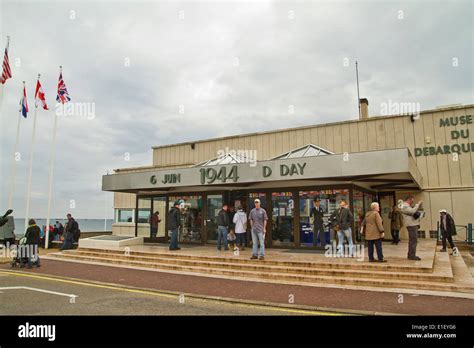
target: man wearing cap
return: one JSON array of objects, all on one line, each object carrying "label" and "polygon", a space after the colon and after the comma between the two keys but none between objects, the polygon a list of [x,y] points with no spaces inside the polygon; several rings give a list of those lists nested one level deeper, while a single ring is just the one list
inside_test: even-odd
[{"label": "man wearing cap", "polygon": [[170,237],[170,243],[169,250],[181,250],[178,246],[178,232],[181,225],[180,212],[179,208],[181,204],[181,200],[176,200],[173,205],[173,206],[168,213],[167,219],[168,229]]},{"label": "man wearing cap", "polygon": [[440,229],[442,237],[442,242],[443,248],[439,251],[446,252],[447,245],[446,241],[448,241],[451,248],[454,252],[456,247],[455,246],[452,236],[456,235],[455,223],[451,215],[443,208],[440,212]]},{"label": "man wearing cap", "polygon": [[311,217],[313,217],[313,225],[314,223],[313,232],[313,246],[316,246],[318,237],[319,235],[320,242],[322,246],[323,244],[324,229],[323,226],[324,211],[323,209],[320,205],[320,201],[318,198],[314,198],[314,206],[311,211],[310,216]]},{"label": "man wearing cap", "polygon": [[[264,260],[264,255],[265,247],[264,245],[266,228],[268,217],[266,211],[260,205],[261,203],[259,199],[255,199],[254,203],[256,207],[252,209],[249,215],[249,219],[251,227],[252,242],[253,244],[252,251],[252,255],[251,259],[255,259]],[[260,244],[260,255],[258,258],[258,244]]]}]

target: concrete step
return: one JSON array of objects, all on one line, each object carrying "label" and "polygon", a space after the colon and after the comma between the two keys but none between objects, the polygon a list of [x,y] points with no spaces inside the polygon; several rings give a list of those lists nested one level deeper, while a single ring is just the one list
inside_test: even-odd
[{"label": "concrete step", "polygon": [[141,261],[141,262],[179,265],[184,266],[192,266],[212,268],[224,268],[236,270],[278,273],[286,273],[302,275],[323,275],[332,276],[374,278],[397,279],[419,281],[453,282],[453,278],[452,274],[423,273],[384,271],[380,271],[374,272],[370,270],[352,269],[349,264],[347,268],[335,268],[333,269],[324,267],[320,268],[318,264],[315,264],[311,267],[287,266],[276,266],[263,261],[247,263],[238,263],[233,259],[224,261],[216,260],[210,261],[206,260],[184,259],[175,258],[171,256],[156,255],[152,256],[132,255],[126,255],[123,253],[107,253],[97,250],[96,251],[79,249],[62,252],[66,255],[76,255],[123,260]]},{"label": "concrete step", "polygon": [[350,285],[370,287],[396,288],[417,289],[440,291],[461,292],[474,293],[474,287],[469,285],[461,286],[452,283],[428,281],[420,281],[392,279],[387,279],[380,277],[376,278],[352,277],[320,275],[308,275],[285,273],[259,271],[237,270],[226,268],[214,268],[182,265],[165,263],[136,261],[132,260],[124,260],[115,258],[80,255],[81,254],[68,253],[55,253],[49,254],[47,258],[68,261],[79,261],[105,265],[111,264],[144,269],[149,269],[171,271],[174,273],[191,273],[195,275],[203,275],[216,276],[226,278],[232,278],[280,281],[299,283]]},{"label": "concrete step", "polygon": [[[433,273],[433,265],[425,267],[419,266],[415,267],[410,265],[400,264],[392,264],[388,263],[384,264],[363,262],[353,262],[354,258],[332,258],[327,261],[316,262],[312,262],[277,260],[267,259],[263,262],[267,265],[291,267],[312,268],[340,269],[369,270],[373,272],[402,272],[425,273]],[[229,256],[209,256],[193,254],[187,254],[179,252],[164,252],[156,251],[152,252],[144,251],[136,251],[130,250],[127,254],[131,256],[163,257],[184,260],[198,260],[218,262],[231,262],[234,264],[261,264],[261,261],[251,260],[248,258],[240,258]],[[118,255],[117,254],[125,255],[125,250],[81,248],[76,250],[70,250],[65,252],[79,251],[84,252],[95,252],[99,251],[108,254]]]},{"label": "concrete step", "polygon": [[466,262],[463,258],[461,254],[457,256],[448,255],[452,266],[453,276],[454,280],[459,284],[470,286],[474,286],[474,279],[470,269]]}]

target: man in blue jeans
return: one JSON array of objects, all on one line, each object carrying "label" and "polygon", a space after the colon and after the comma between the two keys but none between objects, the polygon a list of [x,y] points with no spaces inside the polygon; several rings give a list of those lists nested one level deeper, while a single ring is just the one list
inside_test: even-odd
[{"label": "man in blue jeans", "polygon": [[[252,250],[252,255],[251,259],[255,259],[264,260],[265,244],[265,235],[268,218],[266,211],[260,205],[261,203],[259,199],[255,199],[254,203],[256,207],[252,209],[249,215],[249,219],[251,227],[252,241],[253,245]],[[258,258],[258,244],[260,244],[260,255]]]},{"label": "man in blue jeans", "polygon": [[170,210],[167,217],[168,229],[170,237],[170,243],[169,250],[181,250],[178,246],[178,236],[179,228],[181,225],[180,212],[179,208],[181,204],[181,200],[176,200],[173,206]]},{"label": "man in blue jeans", "polygon": [[224,250],[229,250],[228,248],[227,241],[227,237],[228,229],[230,222],[229,216],[227,212],[228,208],[228,204],[223,204],[222,208],[219,212],[217,217],[216,222],[218,226],[217,237],[217,250],[221,251],[221,243],[224,247]]},{"label": "man in blue jeans", "polygon": [[[352,213],[348,207],[347,201],[341,199],[340,205],[340,209],[336,211],[336,219],[340,229],[337,233],[338,237],[338,252],[345,256],[353,256],[353,248],[352,231],[351,227],[353,223],[354,219]],[[349,247],[349,255],[344,255],[344,237],[346,237],[348,241]]]}]

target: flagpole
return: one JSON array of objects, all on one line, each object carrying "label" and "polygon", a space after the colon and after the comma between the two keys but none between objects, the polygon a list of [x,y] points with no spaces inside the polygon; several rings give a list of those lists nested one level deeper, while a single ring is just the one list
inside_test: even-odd
[{"label": "flagpole", "polygon": [[46,221],[45,244],[45,248],[48,249],[49,247],[49,228],[51,208],[52,196],[53,174],[54,169],[55,153],[55,148],[57,128],[57,123],[58,117],[57,112],[55,113],[53,131],[52,145],[50,165],[49,180],[49,187],[48,204]]},{"label": "flagpole", "polygon": [[[33,162],[34,144],[35,140],[36,124],[37,117],[38,105],[37,101],[35,99],[35,110],[33,118],[33,124],[32,139],[30,153],[29,175],[28,183],[27,196],[27,202],[25,216],[25,232],[28,227],[29,212],[30,204],[31,189],[32,173]],[[38,74],[38,79],[40,78],[40,74]]]},{"label": "flagpole", "polygon": [[356,74],[357,89],[358,107],[359,119],[361,119],[361,109],[360,100],[359,87],[359,83],[358,66],[358,62],[356,61],[355,60]]},{"label": "flagpole", "polygon": [[[13,198],[14,188],[16,180],[16,155],[18,148],[19,142],[20,126],[21,116],[22,118],[21,111],[21,104],[20,107],[18,118],[17,127],[16,137],[13,156],[12,163],[12,172],[10,188],[8,203],[8,208],[11,209],[13,208]],[[25,81],[23,81],[23,86],[25,89]],[[23,89],[22,92],[23,94]]]},{"label": "flagpole", "polygon": [[[56,111],[55,113],[53,131],[52,145],[51,154],[50,164],[49,179],[49,184],[48,203],[46,220],[45,243],[45,248],[48,249],[49,247],[49,229],[52,199],[53,174],[54,172],[55,152],[55,148],[57,129],[58,115]],[[62,66],[59,66],[60,70],[60,76],[62,76]]]}]

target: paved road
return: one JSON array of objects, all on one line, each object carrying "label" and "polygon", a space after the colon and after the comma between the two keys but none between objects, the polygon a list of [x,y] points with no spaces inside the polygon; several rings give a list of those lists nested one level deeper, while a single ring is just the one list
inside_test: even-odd
[{"label": "paved road", "polygon": [[287,309],[276,307],[269,307],[195,298],[160,292],[137,290],[105,285],[85,283],[61,279],[55,279],[41,275],[9,274],[0,272],[0,315],[312,315],[325,314],[320,312]]},{"label": "paved road", "polygon": [[[474,306],[474,300],[472,299],[425,295],[414,295],[406,293],[369,291],[349,289],[288,285],[227,279],[223,279],[141,270],[49,260],[43,260],[41,268],[34,268],[30,270],[16,270],[19,272],[40,275],[48,275],[103,282],[139,288],[154,289],[158,291],[179,292],[208,296],[230,298],[246,301],[259,301],[284,304],[288,305],[290,295],[294,300],[294,305],[301,306],[309,306],[315,308],[332,308],[353,311],[363,311],[367,313],[391,313],[417,315],[472,315]],[[0,270],[11,270],[10,266],[6,264],[0,266]],[[0,276],[0,287],[3,280]],[[403,301],[399,300],[403,293]]]}]

